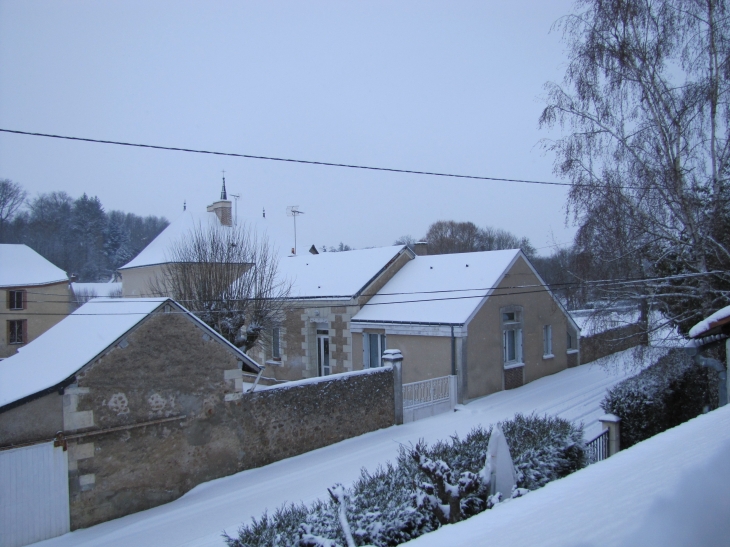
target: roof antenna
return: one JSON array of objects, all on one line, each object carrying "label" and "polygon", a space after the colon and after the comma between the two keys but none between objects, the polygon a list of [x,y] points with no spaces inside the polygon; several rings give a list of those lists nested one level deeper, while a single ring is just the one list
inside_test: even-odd
[{"label": "roof antenna", "polygon": [[296,220],[297,216],[305,213],[298,209],[299,205],[287,206],[287,216],[292,216],[294,221],[294,242],[293,255],[296,255],[297,240],[296,237]]},{"label": "roof antenna", "polygon": [[227,200],[227,194],[225,184],[225,170],[222,171],[223,177],[223,181],[221,193],[221,200]]}]

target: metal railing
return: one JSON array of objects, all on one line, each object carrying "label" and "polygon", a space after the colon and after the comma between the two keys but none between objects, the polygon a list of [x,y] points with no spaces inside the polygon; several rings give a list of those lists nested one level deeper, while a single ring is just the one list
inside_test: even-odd
[{"label": "metal railing", "polygon": [[590,441],[586,443],[587,450],[590,463],[594,463],[606,459],[609,455],[609,430],[607,429]]},{"label": "metal railing", "polygon": [[428,405],[443,401],[447,401],[451,398],[450,376],[436,378],[402,385],[403,403],[404,409],[410,409]]}]

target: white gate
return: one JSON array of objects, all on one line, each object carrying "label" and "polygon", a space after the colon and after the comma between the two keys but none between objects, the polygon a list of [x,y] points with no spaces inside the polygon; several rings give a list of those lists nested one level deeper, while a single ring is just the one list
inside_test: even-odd
[{"label": "white gate", "polygon": [[448,411],[453,411],[456,403],[456,376],[446,376],[402,385],[403,401],[403,422],[407,423]]},{"label": "white gate", "polygon": [[67,533],[70,529],[68,474],[68,462],[67,453],[60,447],[54,448],[52,442],[20,448],[0,451],[0,547],[18,547]]}]

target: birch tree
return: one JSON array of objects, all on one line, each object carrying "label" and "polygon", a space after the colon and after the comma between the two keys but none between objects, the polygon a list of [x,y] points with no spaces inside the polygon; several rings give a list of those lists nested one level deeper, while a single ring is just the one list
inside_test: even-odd
[{"label": "birch tree", "polygon": [[563,83],[547,83],[547,104],[539,120],[542,127],[563,129],[564,136],[544,144],[555,156],[555,172],[571,182],[568,201],[570,214],[579,226],[576,248],[604,265],[616,277],[653,278],[675,276],[672,280],[625,285],[611,293],[616,297],[649,300],[682,329],[730,302],[730,228],[728,174],[730,154],[730,17],[728,0],[581,0],[576,4],[578,13],[562,18],[557,24],[567,45],[568,63]]}]

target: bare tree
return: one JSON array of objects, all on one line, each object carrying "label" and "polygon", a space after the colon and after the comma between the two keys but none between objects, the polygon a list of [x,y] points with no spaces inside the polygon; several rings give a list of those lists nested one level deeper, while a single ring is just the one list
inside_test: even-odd
[{"label": "bare tree", "polygon": [[250,350],[282,322],[291,286],[290,281],[279,279],[278,260],[266,237],[260,236],[243,224],[231,227],[210,223],[199,224],[169,249],[166,263],[160,277],[152,282],[151,290],[153,294],[168,295],[181,303],[230,342],[245,351]]},{"label": "bare tree", "polygon": [[471,252],[521,248],[526,255],[531,256],[535,255],[535,250],[527,238],[520,238],[505,230],[490,227],[480,228],[472,222],[438,221],[431,224],[424,239],[428,242],[428,254],[445,254]]},{"label": "bare tree", "polygon": [[25,202],[28,193],[18,184],[8,179],[0,179],[0,241],[3,241],[3,237],[6,225]]},{"label": "bare tree", "polygon": [[558,21],[570,54],[564,84],[547,83],[547,106],[540,117],[541,126],[567,128],[567,135],[545,145],[556,154],[555,172],[571,181],[568,212],[581,227],[578,239],[579,252],[590,252],[592,261],[604,264],[611,275],[653,278],[674,277],[670,280],[626,285],[613,293],[613,297],[655,302],[672,322],[684,329],[730,301],[730,227],[728,173],[730,166],[730,13],[728,0],[579,0],[580,12]]}]

